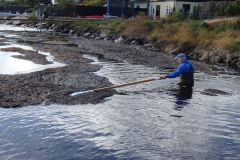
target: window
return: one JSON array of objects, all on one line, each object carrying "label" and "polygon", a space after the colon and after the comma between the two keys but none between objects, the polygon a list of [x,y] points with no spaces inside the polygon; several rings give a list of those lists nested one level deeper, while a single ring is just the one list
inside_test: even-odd
[{"label": "window", "polygon": [[191,8],[190,4],[183,4],[183,11],[184,15],[188,16],[190,13],[190,8]]},{"label": "window", "polygon": [[169,6],[167,6],[166,11],[166,15],[170,15],[172,11],[172,8]]},{"label": "window", "polygon": [[156,16],[160,16],[160,7],[161,9],[160,5],[156,5]]},{"label": "window", "polygon": [[169,6],[167,6],[166,11],[166,15],[169,15]]}]

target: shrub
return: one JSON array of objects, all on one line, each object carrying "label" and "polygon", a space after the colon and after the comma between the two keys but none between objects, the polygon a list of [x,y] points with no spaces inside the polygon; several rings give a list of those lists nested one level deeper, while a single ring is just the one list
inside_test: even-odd
[{"label": "shrub", "polygon": [[89,6],[103,6],[105,4],[105,0],[83,0],[83,4]]},{"label": "shrub", "polygon": [[216,38],[216,33],[215,33],[211,31],[205,30],[204,32],[203,30],[195,40],[199,43],[197,44],[205,47],[211,46],[213,42]]},{"label": "shrub", "polygon": [[154,42],[157,42],[160,38],[160,34],[159,36],[160,31],[158,29],[154,29],[151,33],[150,35],[150,39]]},{"label": "shrub", "polygon": [[190,22],[190,32],[192,33],[193,37],[197,37],[201,31],[205,29],[205,27],[203,27],[202,22],[203,21],[194,21]]},{"label": "shrub", "polygon": [[75,8],[73,0],[58,0],[58,4],[60,13],[65,16],[69,16],[69,15],[73,16]]},{"label": "shrub", "polygon": [[234,51],[240,51],[240,41],[235,41],[237,42],[234,42],[231,49]]},{"label": "shrub", "polygon": [[25,11],[28,13],[32,13],[36,10],[34,8],[30,8]]},{"label": "shrub", "polygon": [[167,17],[167,22],[170,23],[179,22],[187,18],[180,12],[174,13],[174,12]]},{"label": "shrub", "polygon": [[143,23],[146,27],[148,31],[152,31],[154,28],[154,22],[152,20],[148,19],[144,19]]},{"label": "shrub", "polygon": [[27,18],[32,21],[37,21],[38,20],[36,16],[34,15],[32,15]]},{"label": "shrub", "polygon": [[236,21],[238,22],[232,24],[232,28],[235,30],[240,30],[240,20]]},{"label": "shrub", "polygon": [[219,25],[214,29],[217,33],[225,32],[226,31],[228,27],[226,23],[223,23]]}]

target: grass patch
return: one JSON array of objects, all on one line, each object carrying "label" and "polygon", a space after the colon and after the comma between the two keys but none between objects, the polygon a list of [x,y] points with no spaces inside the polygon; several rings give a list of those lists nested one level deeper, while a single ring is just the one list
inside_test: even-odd
[{"label": "grass patch", "polygon": [[232,24],[232,28],[235,30],[240,30],[240,20],[236,21],[238,22]]},{"label": "grass patch", "polygon": [[230,48],[234,50],[232,51],[239,51],[240,49],[240,39],[239,41],[235,41]]},{"label": "grass patch", "polygon": [[95,21],[89,20],[83,20],[74,22],[70,24],[73,28],[82,28],[89,27],[94,28],[111,30],[113,32],[121,35],[125,35],[129,37],[145,37],[154,42],[160,44],[161,42],[172,43],[177,45],[182,48],[186,49],[198,46],[224,49],[232,51],[240,51],[240,20],[229,23],[225,21],[214,26],[204,25],[203,21],[199,20],[193,20],[183,21],[176,15],[172,15],[169,19],[165,19],[160,21],[154,21],[150,19],[145,16],[141,16],[134,19],[126,20]]}]

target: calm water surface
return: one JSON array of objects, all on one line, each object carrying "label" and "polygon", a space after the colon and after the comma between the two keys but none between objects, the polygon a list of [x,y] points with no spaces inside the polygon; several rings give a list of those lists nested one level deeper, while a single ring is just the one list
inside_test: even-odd
[{"label": "calm water surface", "polygon": [[[20,59],[12,57],[12,56],[17,55],[23,55],[17,52],[8,52],[0,51],[0,74],[5,74],[9,75],[18,74],[22,74],[34,72],[43,70],[49,68],[53,68],[65,66],[65,64],[55,61],[54,62],[54,57],[49,54],[51,53],[46,52],[38,51],[38,53],[46,56],[46,58],[51,64],[44,65],[36,64],[30,61],[22,59]],[[8,42],[7,45],[1,46],[0,45],[0,49],[8,48],[12,48],[12,47],[16,48],[20,48],[26,50],[31,50],[35,51],[33,48],[28,46],[24,45],[15,44],[14,42]],[[0,34],[1,36],[1,32]]]},{"label": "calm water surface", "polygon": [[[176,84],[178,80],[169,80],[157,81],[141,85],[122,88],[118,90],[121,93],[108,98],[105,102],[97,105],[80,105],[68,106],[55,104],[48,106],[41,105],[37,106],[31,106],[15,109],[0,109],[0,159],[7,160],[111,160],[119,159],[142,160],[179,159],[208,159],[213,160],[217,159],[236,160],[240,160],[240,77],[236,75],[231,75],[221,74],[213,76],[202,73],[196,73],[196,84],[191,94],[188,90],[188,95],[183,96],[178,88]],[[103,66],[96,74],[109,78],[111,82],[116,84],[131,81],[152,77],[164,72],[164,70],[153,68],[149,68],[139,65],[133,65],[126,63],[100,62],[94,57],[87,56]],[[228,95],[218,94],[214,95],[202,94],[205,89],[216,89],[230,93]]]}]

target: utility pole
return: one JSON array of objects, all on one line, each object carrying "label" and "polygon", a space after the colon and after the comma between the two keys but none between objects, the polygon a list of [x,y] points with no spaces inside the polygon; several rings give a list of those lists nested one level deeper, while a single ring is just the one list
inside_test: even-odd
[{"label": "utility pole", "polygon": [[121,14],[122,18],[124,18],[124,12],[125,0],[122,0],[122,16]]},{"label": "utility pole", "polygon": [[176,4],[177,6],[176,0],[174,0],[174,8],[176,12],[177,7]]},{"label": "utility pole", "polygon": [[150,0],[147,0],[147,16],[150,16]]},{"label": "utility pole", "polygon": [[131,7],[132,17],[135,17],[135,0],[131,0]]},{"label": "utility pole", "polygon": [[109,1],[111,0],[107,0],[107,6],[106,15],[108,19],[110,16],[110,2]]},{"label": "utility pole", "polygon": [[208,21],[210,18],[210,1],[208,1]]}]

